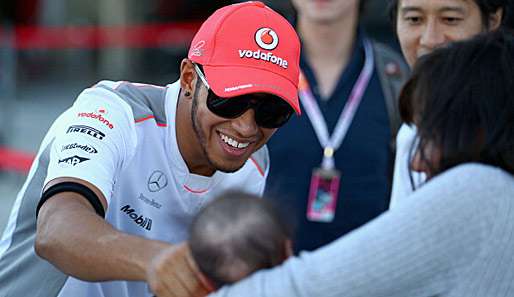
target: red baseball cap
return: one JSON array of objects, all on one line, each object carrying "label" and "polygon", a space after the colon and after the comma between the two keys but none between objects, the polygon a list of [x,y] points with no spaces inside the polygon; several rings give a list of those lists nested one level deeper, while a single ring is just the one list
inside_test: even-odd
[{"label": "red baseball cap", "polygon": [[192,41],[188,56],[190,60],[203,66],[207,80],[212,90],[216,95],[226,98],[252,93],[270,93],[282,98],[299,114],[301,113],[298,98],[300,42],[294,29],[285,18],[261,2],[250,1],[226,6],[217,10],[204,22]]}]

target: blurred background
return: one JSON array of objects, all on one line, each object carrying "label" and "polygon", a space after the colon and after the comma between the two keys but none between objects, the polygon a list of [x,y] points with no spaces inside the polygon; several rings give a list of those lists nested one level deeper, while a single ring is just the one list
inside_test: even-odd
[{"label": "blurred background", "polygon": [[[46,131],[57,116],[71,105],[81,90],[103,79],[134,81],[162,85],[175,81],[178,77],[178,70],[181,59],[186,56],[190,41],[202,21],[219,7],[240,1],[154,0],[0,0],[0,232],[2,232],[17,192],[21,187],[28,171],[32,159]],[[386,13],[387,0],[367,0],[363,24],[371,36],[398,49]],[[275,0],[263,2],[289,18],[293,15],[289,0]]]}]

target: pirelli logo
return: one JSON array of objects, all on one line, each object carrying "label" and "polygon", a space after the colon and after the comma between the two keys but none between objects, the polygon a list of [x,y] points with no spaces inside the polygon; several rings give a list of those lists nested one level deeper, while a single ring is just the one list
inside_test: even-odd
[{"label": "pirelli logo", "polygon": [[138,214],[135,209],[131,208],[131,206],[130,205],[126,205],[120,208],[123,213],[127,214],[130,219],[131,219],[140,227],[150,231],[152,227],[152,219],[143,216]]},{"label": "pirelli logo", "polygon": [[68,129],[66,133],[81,133],[86,134],[97,139],[102,140],[106,135],[100,131],[94,128],[88,126],[82,125],[73,125],[68,128]]}]

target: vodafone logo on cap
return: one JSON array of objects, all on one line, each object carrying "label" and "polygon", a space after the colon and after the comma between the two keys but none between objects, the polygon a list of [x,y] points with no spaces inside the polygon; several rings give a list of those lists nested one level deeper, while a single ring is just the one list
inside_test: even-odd
[{"label": "vodafone logo on cap", "polygon": [[255,40],[258,45],[262,48],[266,50],[272,50],[276,48],[278,44],[279,40],[278,36],[275,31],[274,31],[270,28],[261,28],[256,32],[255,36]]},{"label": "vodafone logo on cap", "polygon": [[[269,52],[261,51],[261,49],[256,50],[246,49],[239,49],[239,57],[243,59],[252,58],[257,60],[261,60],[275,64],[285,69],[289,68],[288,67],[288,61],[282,57],[276,56],[270,51]],[[276,48],[279,42],[279,38],[275,31],[270,28],[265,27],[258,30],[255,34],[255,40],[258,46],[265,50],[272,50]]]}]

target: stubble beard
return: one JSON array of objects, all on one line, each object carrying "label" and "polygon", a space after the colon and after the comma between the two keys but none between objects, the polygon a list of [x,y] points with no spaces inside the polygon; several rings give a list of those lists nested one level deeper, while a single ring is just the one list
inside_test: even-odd
[{"label": "stubble beard", "polygon": [[203,128],[198,116],[198,94],[199,88],[197,83],[195,92],[192,99],[193,100],[192,105],[191,118],[192,126],[197,138],[206,161],[208,162],[208,166],[220,171],[227,173],[232,173],[237,171],[244,166],[245,163],[243,163],[239,166],[237,168],[224,166],[225,165],[215,161],[211,158],[209,153],[207,149],[207,140],[202,128]]}]

